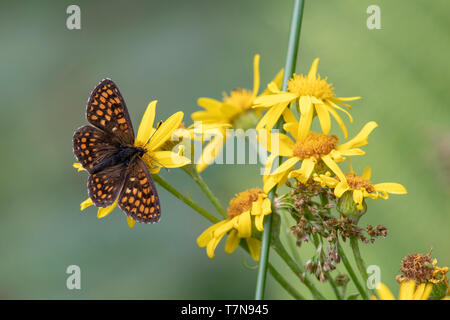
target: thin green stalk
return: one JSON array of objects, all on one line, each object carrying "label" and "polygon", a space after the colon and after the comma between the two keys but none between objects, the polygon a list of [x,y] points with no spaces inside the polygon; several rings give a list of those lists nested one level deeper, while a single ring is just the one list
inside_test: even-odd
[{"label": "thin green stalk", "polygon": [[227,214],[217,198],[210,189],[197,170],[193,165],[190,165],[183,167],[183,170],[194,180],[211,202],[223,218],[227,218]]},{"label": "thin green stalk", "polygon": [[357,289],[361,295],[363,299],[367,300],[368,296],[364,288],[360,283],[353,269],[344,252],[339,242],[337,242],[338,254],[348,272],[350,277],[354,283]]},{"label": "thin green stalk", "polygon": [[[286,61],[283,78],[282,90],[287,90],[287,84],[291,76],[295,69],[297,55],[303,14],[304,0],[295,0],[290,30],[290,31]],[[268,216],[264,224],[264,230],[262,240],[259,266],[255,294],[255,300],[260,300],[264,299],[265,284],[266,280],[268,258],[269,258],[272,223],[272,215],[276,212],[272,209],[272,214]],[[268,196],[272,203],[272,207],[274,209],[273,203],[275,196],[275,192],[276,186],[269,192]],[[277,128],[281,127],[281,121],[278,121]]]},{"label": "thin green stalk", "polygon": [[173,187],[161,177],[159,175],[155,174],[153,175],[152,176],[154,181],[159,185],[168,191],[177,198],[179,199],[186,204],[199,213],[211,222],[215,223],[219,222],[219,219],[218,219],[212,215],[206,210],[202,208],[192,201],[186,197]]},{"label": "thin green stalk", "polygon": [[[199,213],[211,222],[216,223],[220,221],[207,211],[196,204],[186,197],[173,187],[161,177],[156,174],[152,176],[155,182],[176,197],[186,204]],[[294,298],[300,300],[304,300],[304,297],[293,288],[276,270],[270,263],[268,266],[269,271],[277,282]],[[249,252],[248,248],[241,245],[248,254]]]},{"label": "thin green stalk", "polygon": [[294,287],[291,286],[273,266],[269,263],[268,264],[268,270],[276,281],[295,299],[298,300],[306,300],[306,298],[296,291]]},{"label": "thin green stalk", "polygon": [[277,253],[284,261],[294,274],[298,276],[305,285],[311,292],[314,298],[318,299],[325,300],[325,297],[320,293],[312,282],[305,276],[306,274],[305,270],[294,261],[290,256],[279,240],[275,240],[273,243],[274,248]]},{"label": "thin green stalk", "polygon": [[364,282],[367,286],[368,275],[366,269],[366,267],[361,255],[358,242],[358,238],[354,236],[350,238],[350,243],[353,253],[356,263]]},{"label": "thin green stalk", "polygon": [[[331,272],[327,271],[325,273],[329,283],[338,300],[342,300],[343,297],[339,291],[333,277],[332,278]],[[321,193],[320,196],[321,204],[324,209],[328,203],[329,205],[329,201],[327,196]],[[327,209],[328,212],[330,212],[330,209]]]}]

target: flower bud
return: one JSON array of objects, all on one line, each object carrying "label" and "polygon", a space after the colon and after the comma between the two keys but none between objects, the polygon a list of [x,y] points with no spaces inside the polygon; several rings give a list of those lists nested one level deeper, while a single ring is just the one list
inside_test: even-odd
[{"label": "flower bud", "polygon": [[339,198],[338,202],[337,207],[338,212],[347,217],[352,219],[356,223],[362,215],[366,212],[367,208],[367,206],[364,200],[363,201],[362,206],[363,204],[363,208],[362,210],[358,210],[357,205],[354,201],[353,198],[353,194],[351,191],[347,191]]}]

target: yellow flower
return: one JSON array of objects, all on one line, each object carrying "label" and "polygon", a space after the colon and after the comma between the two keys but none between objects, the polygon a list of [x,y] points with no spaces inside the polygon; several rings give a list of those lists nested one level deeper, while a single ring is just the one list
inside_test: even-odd
[{"label": "yellow flower", "polygon": [[[144,148],[146,152],[142,158],[152,174],[159,172],[161,167],[172,168],[181,167],[190,163],[190,160],[182,155],[182,149],[175,152],[172,150],[166,150],[165,147],[172,138],[173,133],[179,128],[182,122],[183,112],[178,112],[174,114],[156,128],[153,128],[156,105],[157,101],[151,101],[148,106],[139,126],[138,132],[133,145]],[[112,212],[117,205],[117,200],[113,204],[107,207],[98,209],[97,218],[103,218]],[[79,205],[82,211],[93,204],[92,199],[88,198]],[[130,228],[134,227],[135,221],[127,216],[127,222]],[[80,163],[74,163],[73,167],[80,171],[84,170]]]},{"label": "yellow flower", "polygon": [[[289,136],[279,133],[270,133],[263,131],[259,131],[259,141],[261,145],[271,152],[267,162],[263,179],[264,183],[264,192],[268,193],[276,185],[280,186],[284,184],[288,178],[295,178],[302,183],[306,183],[315,169],[329,169],[344,182],[346,179],[344,174],[336,163],[345,160],[344,156],[364,155],[365,152],[358,148],[368,144],[368,136],[377,125],[375,122],[368,122],[363,128],[354,138],[340,145],[339,145],[337,136],[320,133],[310,132],[304,140],[300,140],[298,134],[298,122],[294,121],[285,124],[284,129],[294,137],[294,142]],[[270,173],[274,159],[279,156],[288,158],[272,173]],[[301,169],[293,170],[296,164],[301,161]],[[274,142],[278,145],[272,146]]]},{"label": "yellow flower", "polygon": [[[211,128],[216,128],[218,131],[215,136],[211,141],[204,149],[196,167],[199,172],[203,171],[206,167],[212,163],[215,157],[219,154],[222,149],[227,137],[226,128],[242,129],[245,130],[255,126],[262,111],[253,109],[254,102],[258,95],[260,85],[259,62],[261,57],[257,54],[254,58],[253,91],[241,88],[231,91],[229,95],[224,94],[222,101],[204,97],[198,99],[198,105],[204,108],[205,110],[194,112],[191,116],[194,121],[201,121],[202,125]],[[283,71],[282,69],[273,80],[274,86],[281,86]],[[266,95],[270,92],[266,89],[260,96]],[[210,137],[203,137],[204,140]]]},{"label": "yellow flower", "polygon": [[403,185],[396,183],[385,183],[371,184],[370,180],[371,176],[371,167],[366,167],[361,177],[354,173],[350,165],[350,172],[345,174],[345,180],[340,180],[339,177],[331,177],[330,171],[323,174],[315,174],[313,179],[317,182],[321,183],[322,186],[327,186],[334,190],[335,195],[339,198],[347,191],[352,192],[354,202],[357,206],[358,210],[363,210],[363,199],[366,198],[376,199],[380,198],[384,199],[388,199],[389,193],[394,194],[407,194],[407,191]]},{"label": "yellow flower", "polygon": [[[408,281],[402,281],[400,284],[400,288],[399,293],[398,300],[427,300],[432,292],[433,284],[431,283],[422,283],[417,286],[414,280]],[[379,283],[377,290],[380,300],[396,300],[394,296],[386,285],[382,283]],[[375,296],[370,297],[374,300],[378,300]]]},{"label": "yellow flower", "polygon": [[[449,285],[445,274],[449,271],[449,267],[440,267],[436,266],[438,260],[430,258],[431,250],[427,255],[419,254],[411,254],[402,259],[402,264],[401,268],[402,274],[397,277],[397,281],[400,283],[399,300],[427,300],[432,292],[434,284],[440,286],[439,292],[437,297],[448,301],[450,298],[448,290]],[[395,300],[395,298],[389,289],[383,283],[379,283],[376,289],[381,300]],[[370,297],[375,300],[376,300],[376,297]]]},{"label": "yellow flower", "polygon": [[228,237],[225,246],[225,252],[231,254],[236,249],[240,242],[240,240],[245,238],[252,257],[255,261],[259,261],[261,243],[259,239],[255,238],[252,234],[252,226],[254,225],[257,230],[261,232],[264,230],[263,224],[264,216],[271,214],[271,205],[270,200],[262,190],[255,188],[239,193],[230,201],[228,209],[228,218],[215,224],[204,231],[197,239],[197,244],[201,247],[206,247],[207,254],[210,258],[214,258],[214,252],[221,239],[228,233]]},{"label": "yellow flower", "polygon": [[351,109],[350,105],[344,103],[344,101],[350,101],[360,99],[360,97],[335,97],[334,89],[327,79],[321,79],[320,75],[316,75],[319,59],[316,57],[307,76],[294,74],[288,83],[288,88],[287,92],[278,90],[277,86],[271,83],[267,86],[272,94],[259,97],[254,102],[257,107],[271,107],[258,124],[257,129],[265,128],[266,130],[270,131],[283,113],[286,111],[288,105],[294,101],[298,101],[299,110],[301,114],[297,137],[299,142],[306,139],[311,126],[312,120],[315,114],[318,116],[321,127],[324,134],[329,134],[331,125],[330,120],[330,114],[334,117],[342,130],[347,140],[347,130],[336,109],[341,111],[347,114],[351,122],[353,122],[351,115],[343,108],[338,105]]}]

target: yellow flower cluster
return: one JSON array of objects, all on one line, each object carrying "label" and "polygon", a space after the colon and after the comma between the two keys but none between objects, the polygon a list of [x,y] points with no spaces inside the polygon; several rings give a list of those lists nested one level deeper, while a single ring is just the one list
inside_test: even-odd
[{"label": "yellow flower cluster", "polygon": [[[334,190],[335,195],[339,198],[346,192],[352,193],[353,200],[359,210],[363,209],[364,198],[379,199],[387,199],[389,194],[407,194],[406,188],[397,183],[382,183],[374,184],[370,182],[371,170],[368,166],[359,177],[351,168],[347,174],[340,168],[339,163],[352,156],[364,155],[365,153],[360,147],[367,145],[369,135],[378,125],[373,121],[368,122],[355,137],[341,143],[336,135],[330,135],[331,125],[330,114],[338,124],[347,140],[347,128],[337,111],[344,112],[352,123],[354,119],[346,109],[350,110],[351,106],[344,102],[360,99],[360,97],[336,97],[333,86],[317,73],[319,59],[315,59],[307,75],[293,74],[287,85],[287,91],[281,91],[282,70],[268,85],[266,91],[258,95],[260,81],[259,76],[259,54],[254,57],[254,90],[238,89],[227,95],[220,101],[208,98],[200,98],[197,103],[206,110],[192,113],[193,121],[202,121],[210,127],[220,130],[227,128],[239,128],[242,119],[260,118],[258,123],[254,122],[258,135],[258,142],[271,153],[266,163],[265,174],[263,178],[263,194],[267,195],[272,189],[282,186],[291,178],[304,185],[314,181]],[[235,227],[228,238],[234,239],[237,234],[240,238],[250,239],[250,233],[237,232],[239,224],[230,217],[208,229],[198,238],[198,245],[207,247],[208,257],[214,257],[213,251],[224,234]],[[214,159],[225,143],[226,137],[225,133],[215,138],[207,145],[197,166],[198,171],[204,170]],[[281,117],[284,119],[283,133],[273,132],[272,129]],[[318,118],[322,132],[310,131],[314,117]],[[285,159],[276,169],[272,171],[275,160],[281,157]],[[235,247],[230,245],[227,240],[226,252],[233,251]],[[261,110],[267,110],[261,118]],[[294,114],[299,113],[299,120]],[[297,110],[291,106],[298,106]]]}]

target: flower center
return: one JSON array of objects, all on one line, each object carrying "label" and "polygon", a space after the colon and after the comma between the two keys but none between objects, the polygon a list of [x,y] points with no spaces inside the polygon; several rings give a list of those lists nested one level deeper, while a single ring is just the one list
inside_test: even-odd
[{"label": "flower center", "polygon": [[249,211],[252,207],[252,203],[258,199],[258,195],[264,192],[258,188],[253,188],[255,189],[250,189],[235,195],[235,197],[229,201],[229,206],[227,210],[229,220],[241,214],[246,211]]},{"label": "flower center", "polygon": [[432,278],[433,274],[433,261],[429,255],[415,254],[410,254],[402,260],[401,270],[402,274],[399,279],[413,280],[419,283],[423,283],[427,281]]},{"label": "flower center", "polygon": [[333,149],[335,149],[338,143],[338,138],[334,135],[327,135],[320,133],[310,132],[306,138],[302,141],[296,143],[293,149],[293,155],[303,160],[309,158],[314,157],[318,159],[322,156],[329,154]]},{"label": "flower center", "polygon": [[298,94],[300,96],[313,96],[319,99],[326,99],[334,97],[333,86],[327,82],[326,79],[320,79],[320,76],[314,79],[310,79],[302,75],[297,75],[295,73],[288,83],[288,91],[292,93]]},{"label": "flower center", "polygon": [[223,98],[223,102],[230,105],[237,107],[243,110],[245,110],[251,107],[254,99],[252,92],[249,91],[245,89],[238,88],[238,89],[231,91],[230,95],[224,94]]},{"label": "flower center", "polygon": [[371,183],[367,180],[361,177],[354,173],[346,173],[345,176],[347,180],[348,185],[353,189],[355,190],[363,188],[365,188],[366,191],[370,193],[375,191],[375,190]]}]

